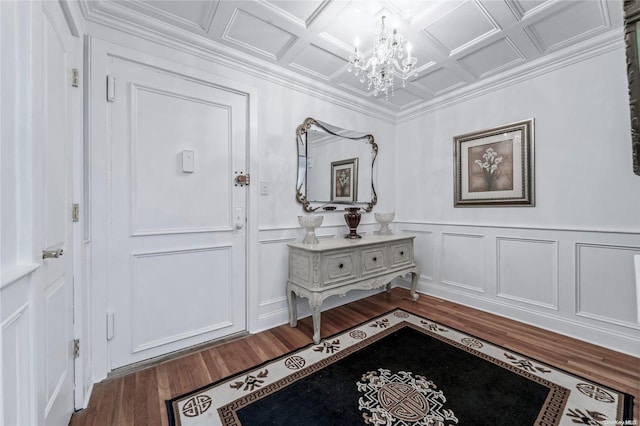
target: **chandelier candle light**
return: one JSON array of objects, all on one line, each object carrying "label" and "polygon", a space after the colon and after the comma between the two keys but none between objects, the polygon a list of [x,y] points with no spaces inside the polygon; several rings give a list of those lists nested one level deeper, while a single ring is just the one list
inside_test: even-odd
[{"label": "chandelier candle light", "polygon": [[[347,69],[351,73],[355,68],[355,75],[360,77],[360,82],[368,81],[368,91],[372,88],[375,96],[383,92],[387,100],[390,92],[393,97],[394,83],[394,74],[398,73],[402,80],[403,87],[405,87],[405,80],[417,74],[416,66],[417,58],[411,55],[412,45],[406,42],[404,37],[398,33],[396,29],[388,30],[385,26],[385,16],[382,16],[380,29],[374,33],[373,51],[370,59],[365,59],[359,50],[359,38],[355,39],[355,51],[350,57]],[[404,58],[405,43],[407,56]]]}]

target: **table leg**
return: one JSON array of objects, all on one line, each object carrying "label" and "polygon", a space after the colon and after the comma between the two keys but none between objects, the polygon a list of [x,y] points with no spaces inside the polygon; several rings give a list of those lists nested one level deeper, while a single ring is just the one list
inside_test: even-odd
[{"label": "table leg", "polygon": [[413,301],[417,301],[419,297],[419,296],[416,291],[417,286],[419,277],[417,272],[411,272],[412,276],[411,287],[410,293],[413,300]]},{"label": "table leg", "polygon": [[297,327],[297,310],[296,295],[287,284],[287,296],[289,311],[289,323],[291,327]]},{"label": "table leg", "polygon": [[312,294],[309,298],[309,304],[312,315],[313,325],[313,332],[314,330],[313,339],[314,343],[316,344],[320,343],[321,308],[322,301],[322,297],[316,294]]}]

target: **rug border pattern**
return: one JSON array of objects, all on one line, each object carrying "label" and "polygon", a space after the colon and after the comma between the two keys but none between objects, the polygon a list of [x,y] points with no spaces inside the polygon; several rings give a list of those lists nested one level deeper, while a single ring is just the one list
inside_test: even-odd
[{"label": "rug border pattern", "polygon": [[[192,420],[202,421],[196,424],[214,424],[235,425],[240,424],[236,414],[237,410],[319,370],[383,338],[398,329],[407,326],[522,376],[549,388],[549,394],[536,422],[537,425],[551,426],[565,423],[574,424],[567,416],[567,406],[580,413],[587,397],[590,406],[598,402],[576,390],[576,382],[586,382],[609,394],[614,394],[617,401],[615,408],[601,404],[610,416],[614,411],[615,421],[627,417],[622,414],[630,404],[624,400],[632,397],[594,382],[529,358],[519,353],[491,343],[414,313],[398,308],[364,322],[323,340],[318,345],[312,344],[215,382],[167,401],[167,407],[170,425],[184,426]],[[217,409],[213,408],[197,418],[189,418],[189,422],[182,422],[179,414],[182,407],[190,398],[213,392],[211,399],[216,401]],[[234,392],[227,388],[241,377],[259,373],[267,367],[271,376],[260,382],[255,390]],[[307,365],[296,371],[286,367],[284,362],[294,354],[304,355]],[[356,330],[366,333],[366,342],[349,335]],[[341,347],[332,349],[333,343]]]}]

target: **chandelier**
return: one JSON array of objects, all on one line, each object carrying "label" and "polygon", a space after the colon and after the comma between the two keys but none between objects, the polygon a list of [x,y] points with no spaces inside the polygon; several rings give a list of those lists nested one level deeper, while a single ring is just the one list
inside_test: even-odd
[{"label": "chandelier", "polygon": [[[375,96],[382,92],[388,100],[389,91],[393,97],[394,83],[394,75],[398,74],[405,88],[405,80],[417,74],[416,66],[417,58],[411,56],[412,47],[410,43],[406,43],[405,38],[398,33],[396,29],[388,30],[385,26],[385,16],[381,16],[381,28],[374,33],[373,48],[372,56],[368,59],[364,58],[359,50],[359,38],[355,39],[355,52],[350,56],[347,69],[350,73],[355,70],[355,76],[360,76],[360,83],[368,82],[368,91],[372,88]],[[405,43],[406,45],[406,57],[404,57]]]}]

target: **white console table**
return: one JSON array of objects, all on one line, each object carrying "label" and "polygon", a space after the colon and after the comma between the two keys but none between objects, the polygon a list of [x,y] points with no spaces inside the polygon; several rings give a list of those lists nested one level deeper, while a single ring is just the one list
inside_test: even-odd
[{"label": "white console table", "polygon": [[312,315],[314,332],[313,341],[317,344],[320,340],[320,322],[321,304],[327,297],[335,295],[344,296],[348,291],[356,289],[367,290],[385,286],[389,292],[392,279],[412,273],[411,294],[414,301],[419,297],[416,291],[419,273],[418,268],[414,262],[413,245],[414,236],[406,234],[365,236],[360,239],[349,239],[339,238],[322,240],[317,244],[289,243],[289,276],[287,284],[287,294],[290,317],[290,327],[297,326],[297,311],[296,296],[308,298]]}]

